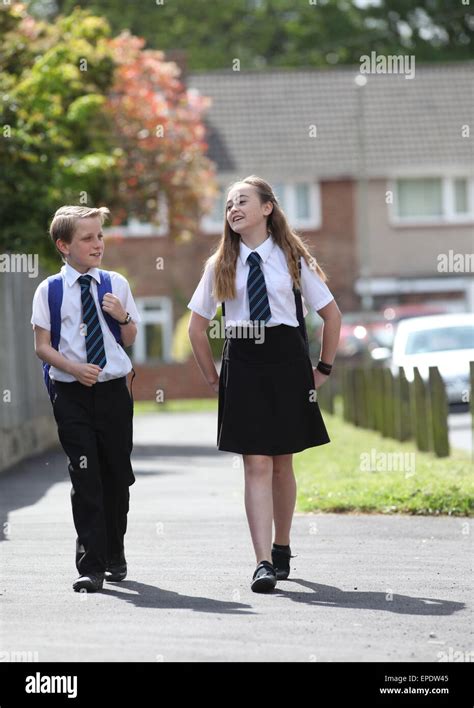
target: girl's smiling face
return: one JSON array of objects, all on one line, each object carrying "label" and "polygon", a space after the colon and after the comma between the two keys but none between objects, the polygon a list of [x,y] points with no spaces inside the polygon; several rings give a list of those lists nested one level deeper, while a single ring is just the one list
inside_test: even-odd
[{"label": "girl's smiling face", "polygon": [[266,222],[266,217],[272,212],[272,202],[261,204],[257,190],[251,185],[243,183],[235,186],[229,191],[226,204],[226,218],[232,230],[240,235],[252,232]]}]

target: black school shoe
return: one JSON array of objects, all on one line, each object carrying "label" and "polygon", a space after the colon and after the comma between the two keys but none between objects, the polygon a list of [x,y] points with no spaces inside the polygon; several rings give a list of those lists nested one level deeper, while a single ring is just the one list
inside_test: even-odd
[{"label": "black school shoe", "polygon": [[273,565],[267,561],[261,561],[257,566],[252,578],[251,588],[253,592],[262,593],[270,592],[276,587],[277,577]]},{"label": "black school shoe", "polygon": [[98,573],[94,574],[91,573],[82,575],[73,583],[73,587],[74,591],[79,592],[83,591],[88,592],[97,592],[101,590],[103,585],[104,577],[104,573]]},{"label": "black school shoe", "polygon": [[277,546],[273,543],[272,554],[272,562],[275,569],[277,580],[284,580],[288,578],[290,571],[290,558],[292,558],[290,546]]},{"label": "black school shoe", "polygon": [[125,557],[123,552],[112,556],[110,560],[107,563],[105,574],[105,580],[109,582],[118,582],[124,579],[127,575],[127,565]]}]

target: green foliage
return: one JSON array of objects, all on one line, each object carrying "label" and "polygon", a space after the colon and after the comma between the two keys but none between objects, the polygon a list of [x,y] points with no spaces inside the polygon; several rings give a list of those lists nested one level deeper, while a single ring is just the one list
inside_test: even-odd
[{"label": "green foliage", "polygon": [[[0,144],[0,159],[4,167],[4,178],[0,187],[0,216],[3,226],[0,242],[0,251],[38,252],[45,257],[57,261],[46,233],[48,221],[58,206],[66,202],[95,204],[100,201],[110,172],[116,164],[117,156],[111,150],[105,122],[101,111],[104,99],[101,92],[112,80],[114,65],[107,42],[111,29],[103,18],[89,18],[83,10],[75,10],[70,17],[47,26],[43,23],[32,23],[26,14],[17,14],[16,7],[0,11],[0,24],[8,29],[2,50],[8,59],[1,74],[1,80],[8,92],[0,107],[0,119],[3,126],[3,134]],[[19,52],[19,66],[9,59]]]},{"label": "green foliage", "polygon": [[[417,61],[471,60],[474,25],[470,20],[469,5],[441,0],[381,0],[358,7],[352,0],[320,0],[297,3],[292,0],[226,0],[217,4],[206,0],[183,0],[143,3],[118,3],[114,0],[84,0],[81,5],[106,16],[115,32],[126,29],[146,39],[149,46],[171,51],[178,47],[185,49],[187,66],[192,70],[230,69],[234,58],[240,59],[242,69],[270,67],[325,66],[335,64],[358,63],[360,56],[374,50],[381,53],[397,53],[409,51],[416,55]],[[56,0],[56,11],[68,13],[77,5],[77,0]],[[42,13],[52,6],[51,0],[35,0],[29,4],[33,10]]]},{"label": "green foliage", "polygon": [[[90,11],[78,8],[50,23],[33,19],[21,4],[3,5],[0,9],[0,29],[2,33],[0,82],[2,86],[0,152],[4,178],[0,186],[1,252],[38,252],[43,262],[57,265],[57,257],[46,231],[52,215],[62,204],[107,205],[112,209],[114,224],[126,222],[131,213],[150,220],[158,213],[158,193],[166,195],[169,214],[169,231],[175,238],[190,238],[199,213],[214,194],[213,165],[205,156],[206,145],[201,117],[207,105],[206,99],[189,93],[179,79],[179,71],[174,63],[165,61],[161,52],[145,50],[143,40],[126,33],[112,39],[107,19],[91,15]],[[155,134],[158,123],[166,129],[164,137]]]}]

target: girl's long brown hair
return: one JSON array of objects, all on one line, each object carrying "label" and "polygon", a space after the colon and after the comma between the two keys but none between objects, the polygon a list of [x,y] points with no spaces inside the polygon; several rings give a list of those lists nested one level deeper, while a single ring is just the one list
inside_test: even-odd
[{"label": "girl's long brown hair", "polygon": [[[228,189],[228,193],[235,185],[243,183],[251,185],[256,189],[261,203],[273,202],[273,211],[267,218],[267,228],[276,243],[284,251],[287,261],[289,270],[295,287],[300,289],[300,281],[298,267],[298,260],[301,255],[310,268],[317,273],[324,283],[328,277],[317,263],[300,236],[289,225],[285,215],[278,202],[270,185],[260,177],[252,175],[242,180],[235,181]],[[205,268],[212,263],[215,265],[214,273],[213,294],[217,301],[224,301],[236,298],[235,276],[237,259],[240,249],[240,235],[232,230],[228,222],[225,208],[224,219],[224,232],[215,251],[206,262]]]}]

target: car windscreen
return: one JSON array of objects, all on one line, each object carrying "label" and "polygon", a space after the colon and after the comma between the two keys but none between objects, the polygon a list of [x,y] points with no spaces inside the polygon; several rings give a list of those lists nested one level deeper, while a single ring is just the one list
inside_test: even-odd
[{"label": "car windscreen", "polygon": [[407,340],[405,353],[408,355],[428,353],[432,352],[470,349],[474,348],[474,327],[468,325],[460,326],[462,325],[421,330],[409,333]]}]

